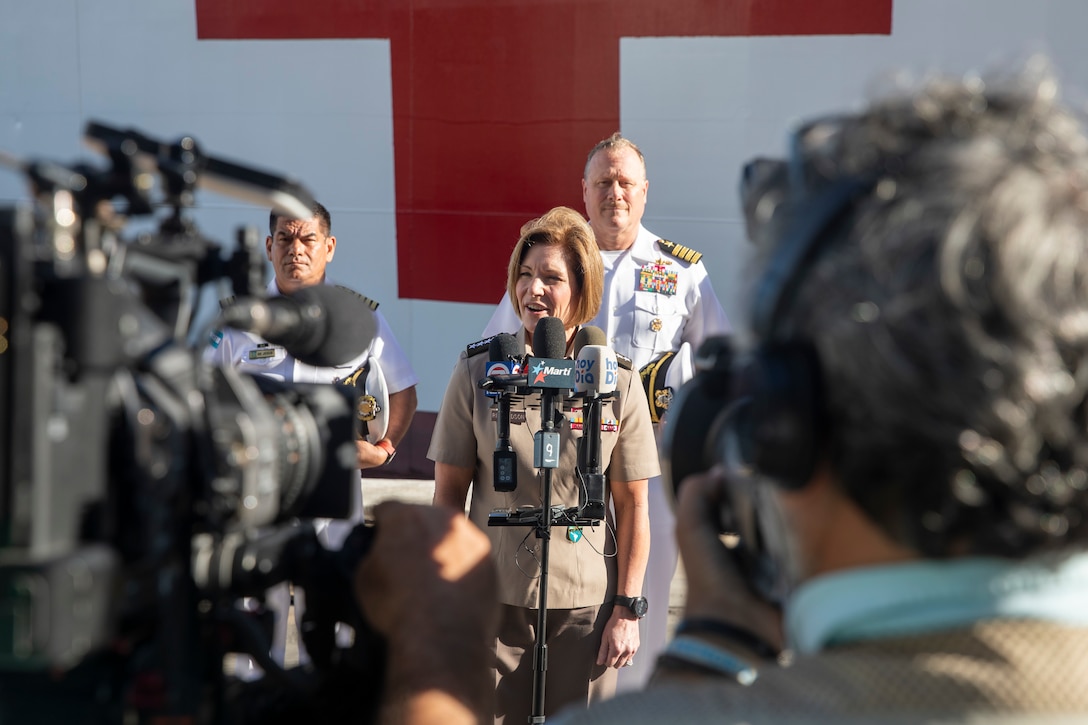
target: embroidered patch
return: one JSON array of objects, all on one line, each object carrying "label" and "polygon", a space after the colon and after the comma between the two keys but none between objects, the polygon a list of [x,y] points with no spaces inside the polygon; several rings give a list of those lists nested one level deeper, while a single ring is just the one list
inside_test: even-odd
[{"label": "embroidered patch", "polygon": [[642,266],[639,277],[638,290],[652,292],[669,296],[675,295],[677,290],[677,275],[675,271],[668,271],[673,262],[659,257],[656,261],[650,262]]},{"label": "embroidered patch", "polygon": [[209,344],[213,349],[217,349],[222,341],[224,337],[223,331],[218,330],[214,330],[211,334],[209,338]]}]

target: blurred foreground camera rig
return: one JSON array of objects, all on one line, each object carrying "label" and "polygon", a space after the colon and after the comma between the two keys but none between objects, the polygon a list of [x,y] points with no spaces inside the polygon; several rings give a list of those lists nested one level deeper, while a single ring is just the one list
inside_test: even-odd
[{"label": "blurred foreground camera rig", "polygon": [[[187,340],[203,285],[229,281],[239,299],[264,294],[264,252],[255,229],[240,230],[236,251],[224,258],[219,244],[203,237],[186,214],[199,187],[307,219],[313,199],[304,188],[286,179],[205,155],[191,138],[162,143],[139,132],[90,123],[85,139],[109,159],[104,167],[0,158],[30,182],[33,204],[0,208],[0,723],[296,723],[300,715],[366,722],[381,689],[382,647],[366,627],[352,598],[352,571],[368,547],[368,530],[358,526],[340,551],[325,551],[306,517],[348,518],[356,480],[353,390],[340,386],[287,384],[206,365]],[[261,597],[268,587],[286,580],[307,591],[305,639],[313,665],[284,670],[269,660],[271,615],[241,609],[241,597]],[[224,655],[233,652],[252,655],[267,672],[262,680],[244,683],[224,675]],[[328,321],[323,298],[298,299],[300,327]],[[351,649],[336,648],[334,630],[337,621],[356,629]],[[133,217],[149,217],[154,231],[125,237],[125,223]],[[371,341],[360,338],[356,355]]]}]

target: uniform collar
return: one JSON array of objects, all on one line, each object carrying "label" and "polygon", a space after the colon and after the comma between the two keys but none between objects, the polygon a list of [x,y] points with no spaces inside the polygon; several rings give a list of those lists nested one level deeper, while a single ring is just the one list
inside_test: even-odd
[{"label": "uniform collar", "polygon": [[656,243],[660,238],[645,228],[641,224],[635,241],[629,249],[630,255],[632,259],[641,263],[651,262],[662,256],[663,252],[657,247]]},{"label": "uniform collar", "polygon": [[[273,276],[266,286],[266,292],[269,297],[279,296],[283,296],[283,294],[278,287],[278,286],[275,276]],[[330,278],[328,274],[326,274],[322,283],[326,285],[331,285],[336,284]]]}]

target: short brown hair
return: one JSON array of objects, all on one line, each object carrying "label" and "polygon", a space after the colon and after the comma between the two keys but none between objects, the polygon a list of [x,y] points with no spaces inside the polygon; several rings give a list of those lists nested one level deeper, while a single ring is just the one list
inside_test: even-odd
[{"label": "short brown hair", "polygon": [[615,152],[625,148],[630,149],[636,154],[643,167],[644,175],[646,177],[646,162],[643,154],[638,146],[633,141],[623,136],[618,130],[610,136],[598,142],[588,153],[583,173],[583,178],[588,178],[588,173],[589,167],[594,157],[601,152]]},{"label": "short brown hair", "polygon": [[578,212],[568,207],[560,206],[552,209],[542,216],[523,225],[509,262],[507,288],[508,295],[519,318],[522,311],[516,290],[516,286],[521,266],[530,247],[540,244],[552,244],[560,248],[573,276],[574,289],[579,293],[572,320],[563,322],[568,326],[581,325],[594,318],[599,310],[603,293],[604,277],[603,265],[593,232],[589,225]]}]

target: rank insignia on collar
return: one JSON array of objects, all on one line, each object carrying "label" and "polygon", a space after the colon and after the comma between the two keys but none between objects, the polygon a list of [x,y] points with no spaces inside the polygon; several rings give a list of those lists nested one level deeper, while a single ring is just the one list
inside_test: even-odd
[{"label": "rank insignia on collar", "polygon": [[642,266],[639,277],[638,291],[647,291],[670,296],[676,294],[677,288],[677,272],[668,270],[672,262],[659,257],[658,259]]}]

